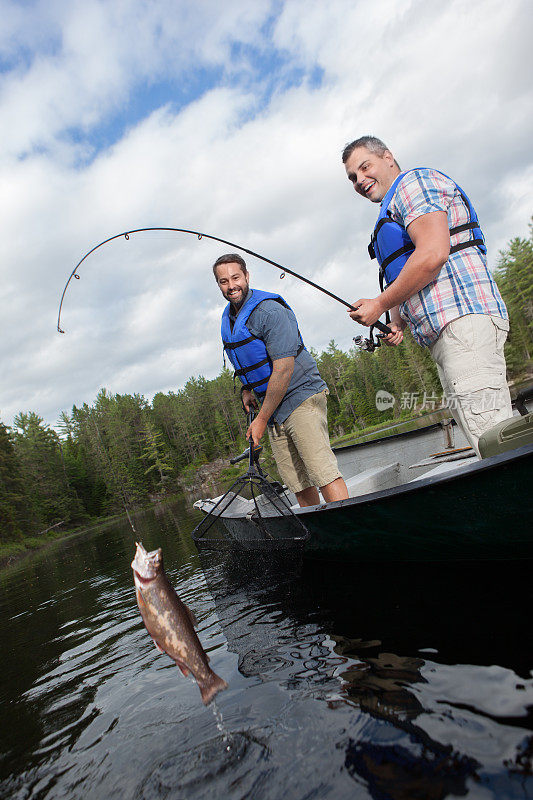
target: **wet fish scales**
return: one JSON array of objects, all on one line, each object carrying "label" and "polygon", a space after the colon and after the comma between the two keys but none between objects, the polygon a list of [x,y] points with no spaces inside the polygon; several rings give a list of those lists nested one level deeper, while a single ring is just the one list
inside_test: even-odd
[{"label": "wet fish scales", "polygon": [[138,542],[135,557],[132,563],[137,601],[144,624],[159,650],[169,655],[185,675],[192,673],[198,684],[203,702],[207,705],[219,691],[227,688],[227,683],[210,668],[206,654],[195,630],[197,623],[193,613],[179,597],[165,574],[161,549],[149,552]]}]

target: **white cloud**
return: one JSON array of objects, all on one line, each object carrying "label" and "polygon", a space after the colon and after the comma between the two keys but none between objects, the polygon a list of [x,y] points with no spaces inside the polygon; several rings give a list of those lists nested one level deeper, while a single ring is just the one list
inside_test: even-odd
[{"label": "white cloud", "polygon": [[[526,235],[533,174],[528,138],[531,127],[530,90],[524,75],[531,55],[524,30],[528,0],[513,0],[504,6],[490,0],[455,0],[447,4],[417,0],[284,2],[270,34],[266,24],[278,7],[275,3],[156,3],[80,0],[72,4],[38,2],[29,10],[4,2],[7,36],[0,37],[0,53],[8,64],[18,52],[20,61],[0,75],[0,111],[8,123],[0,145],[0,167],[4,191],[0,197],[3,327],[0,343],[4,379],[0,397],[0,414],[7,424],[19,410],[35,410],[51,422],[75,403],[92,402],[99,388],[148,395],[180,386],[192,374],[216,375],[222,366],[218,319],[223,303],[210,271],[212,260],[231,247],[179,234],[140,234],[110,243],[89,257],[67,291],[62,319],[65,337],[54,331],[60,293],[73,266],[90,247],[109,236],[131,228],[164,225],[200,230],[237,242],[312,278],[348,301],[377,293],[377,279],[365,251],[377,209],[354,195],[339,158],[343,143],[365,132],[384,137],[404,166],[428,163],[452,174],[475,200],[493,256],[513,236]],[[307,344],[321,350],[333,337],[345,348],[361,329],[348,321],[343,307],[290,277],[280,283],[276,269],[249,257],[254,284],[283,294],[296,311]],[[138,93],[157,80],[194,82],[202,69],[221,67],[216,83],[182,108],[166,95],[162,106],[126,124],[126,130],[112,146],[96,151],[99,125],[108,125],[119,108],[126,119]],[[284,56],[275,62],[274,92],[265,105],[265,90],[274,81],[261,66],[270,50]],[[297,68],[304,70],[300,85],[287,85],[287,76]],[[324,71],[320,84],[311,78],[317,69]]]},{"label": "white cloud", "polygon": [[[237,29],[240,42],[258,44],[261,28],[269,13],[269,3],[259,1],[245,6],[238,0],[225,2],[223,12],[214,0],[205,0],[195,6],[185,3],[165,2],[145,3],[140,0],[75,0],[71,3],[43,0],[23,13],[13,3],[4,3],[8,24],[0,46],[5,58],[12,58],[31,50],[31,59],[20,58],[15,68],[3,75],[0,111],[3,119],[9,119],[12,123],[4,129],[2,146],[4,153],[17,154],[26,153],[36,147],[53,147],[55,137],[61,137],[70,126],[88,130],[114,111],[127,108],[136,89],[148,87],[159,80],[171,80],[179,87],[193,79],[197,70],[223,66],[231,62],[231,47]],[[43,38],[41,25],[48,35]]]}]

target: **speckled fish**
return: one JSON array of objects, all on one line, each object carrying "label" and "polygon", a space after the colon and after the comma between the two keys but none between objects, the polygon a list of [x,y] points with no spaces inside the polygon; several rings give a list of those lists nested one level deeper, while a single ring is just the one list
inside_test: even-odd
[{"label": "speckled fish", "polygon": [[204,704],[208,704],[219,691],[227,688],[227,683],[212,671],[208,663],[209,659],[202,646],[194,628],[197,624],[194,614],[180,599],[165,574],[161,548],[150,552],[146,551],[141,543],[136,543],[136,552],[132,564],[137,602],[146,628],[160,651],[166,653],[173,659],[184,675],[192,673],[198,684]]}]

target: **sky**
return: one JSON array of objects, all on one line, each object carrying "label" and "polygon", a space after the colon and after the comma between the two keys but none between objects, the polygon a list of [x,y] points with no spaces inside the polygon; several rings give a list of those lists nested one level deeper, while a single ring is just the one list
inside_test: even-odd
[{"label": "sky", "polygon": [[[56,329],[60,297],[68,277],[80,259],[99,242],[124,231],[150,226],[189,228],[235,242],[303,274],[348,301],[378,294],[375,262],[368,260],[367,246],[378,208],[355,194],[339,157],[346,143],[366,133],[383,138],[403,168],[430,165],[450,175],[470,194],[485,232],[492,266],[511,237],[526,236],[533,208],[531,0],[303,0],[95,0],[0,0],[0,272],[0,362],[0,420],[10,426],[17,413],[34,411],[52,426],[75,405],[92,404],[100,389],[152,397],[158,392],[178,391],[191,376],[215,377],[221,370],[220,316],[225,304],[210,270],[214,259],[233,248],[181,233],[145,233],[112,241],[87,258],[68,287],[61,314],[62,335]],[[346,351],[363,328],[351,321],[342,305],[259,260],[246,256],[253,286],[282,294],[296,313],[306,346],[322,351],[332,339]]]}]

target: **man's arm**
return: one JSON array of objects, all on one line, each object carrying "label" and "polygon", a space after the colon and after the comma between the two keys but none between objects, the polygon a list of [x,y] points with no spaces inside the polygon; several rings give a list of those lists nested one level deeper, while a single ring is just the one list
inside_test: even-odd
[{"label": "man's arm", "polygon": [[258,445],[265,431],[268,421],[285,396],[294,368],[294,363],[295,359],[291,356],[274,360],[272,363],[272,373],[269,379],[265,396],[262,406],[258,414],[246,432],[246,439],[253,438],[254,445]]},{"label": "man's arm", "polygon": [[442,211],[435,211],[419,217],[410,224],[407,229],[415,248],[395,281],[378,297],[371,299],[362,298],[352,304],[356,311],[348,311],[351,318],[366,326],[372,325],[386,311],[404,302],[434,280],[449,257],[450,237],[446,213]]}]

